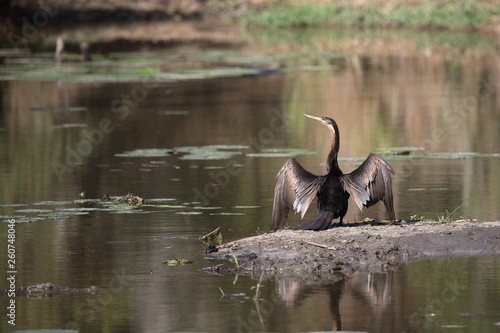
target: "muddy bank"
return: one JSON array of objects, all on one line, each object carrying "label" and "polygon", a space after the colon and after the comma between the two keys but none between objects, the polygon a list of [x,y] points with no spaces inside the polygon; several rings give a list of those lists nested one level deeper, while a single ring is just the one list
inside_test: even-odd
[{"label": "muddy bank", "polygon": [[446,224],[433,221],[417,221],[394,225],[380,224],[376,222],[349,224],[342,227],[335,227],[321,232],[284,230],[239,240],[219,246],[218,252],[207,255],[213,258],[225,258],[233,261],[236,255],[238,267],[257,276],[263,272],[267,275],[275,275],[295,277],[310,280],[338,279],[339,275],[344,276],[357,271],[368,271],[373,272],[386,271],[408,262],[437,257],[482,256],[491,256],[500,255],[500,221],[490,222],[455,222]]}]

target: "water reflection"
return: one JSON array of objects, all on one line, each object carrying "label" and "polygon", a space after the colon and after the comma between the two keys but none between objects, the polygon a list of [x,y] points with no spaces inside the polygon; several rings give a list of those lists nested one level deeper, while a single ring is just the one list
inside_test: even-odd
[{"label": "water reflection", "polygon": [[[467,259],[436,259],[405,265],[393,272],[379,273],[357,272],[346,280],[323,286],[305,285],[293,280],[277,278],[277,298],[284,308],[276,304],[277,316],[285,318],[278,323],[285,326],[265,326],[270,331],[291,331],[334,330],[376,332],[415,332],[446,328],[461,327],[467,331],[473,332],[478,331],[493,332],[499,324],[500,315],[495,311],[497,305],[496,296],[487,297],[480,294],[489,291],[498,296],[499,288],[498,283],[493,276],[499,261],[498,258],[471,258]],[[467,300],[464,294],[474,297],[478,302]],[[466,270],[472,266],[475,270]]]},{"label": "water reflection", "polygon": [[[208,199],[203,203],[214,210],[198,210],[198,215],[179,215],[180,209],[145,208],[139,215],[94,210],[85,215],[16,225],[20,285],[46,282],[73,287],[101,286],[111,291],[98,299],[91,295],[73,295],[44,300],[19,299],[20,329],[64,327],[73,323],[83,331],[170,331],[181,330],[218,331],[307,331],[318,330],[411,331],[457,324],[488,332],[499,319],[492,309],[498,309],[498,260],[433,261],[406,266],[391,274],[359,273],[350,279],[320,286],[305,286],[291,280],[264,281],[260,306],[252,301],[256,279],[241,277],[233,285],[234,277],[208,276],[198,270],[211,264],[203,260],[204,245],[196,238],[220,226],[225,242],[255,234],[258,229],[268,230],[271,209],[274,176],[287,158],[247,157],[265,148],[303,148],[313,151],[328,152],[329,134],[301,113],[334,117],[339,124],[341,139],[340,158],[365,157],[377,148],[396,146],[424,147],[426,152],[470,152],[499,154],[498,55],[492,51],[474,50],[455,57],[402,54],[397,57],[374,54],[312,58],[296,55],[280,65],[294,69],[275,75],[156,83],[147,90],[143,83],[96,83],[21,81],[1,81],[0,142],[0,205],[20,204],[57,211],[69,206],[42,203],[46,201],[72,201],[83,190],[92,198],[132,192],[146,198],[173,198],[172,205],[185,205],[193,212],[198,189]],[[457,215],[491,221],[500,217],[500,170],[497,156],[478,156],[458,159],[448,154],[448,158],[393,160],[396,216],[405,220],[416,214],[432,219],[463,204]],[[179,156],[127,158],[114,155],[137,149],[211,145],[217,144],[251,146],[229,160],[182,160]],[[455,301],[442,307],[438,300],[447,280],[452,284],[456,275],[460,286],[466,285]],[[384,205],[360,212],[352,202],[346,221],[385,217]],[[323,173],[326,154],[299,156],[300,163],[313,172]],[[164,260],[182,257],[196,262],[190,266],[173,268],[162,265]],[[115,294],[110,283],[119,277],[130,282]],[[20,215],[17,207],[1,207],[1,215]],[[343,172],[350,172],[357,162],[341,159]],[[239,172],[225,179],[222,175],[236,164]],[[221,297],[219,287],[227,294],[242,294],[246,296]],[[7,225],[0,223],[3,236]]]}]

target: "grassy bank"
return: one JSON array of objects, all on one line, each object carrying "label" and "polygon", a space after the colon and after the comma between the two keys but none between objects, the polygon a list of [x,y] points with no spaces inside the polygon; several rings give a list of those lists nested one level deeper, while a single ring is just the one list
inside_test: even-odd
[{"label": "grassy bank", "polygon": [[338,26],[359,27],[404,27],[424,29],[472,30],[485,28],[485,26],[500,24],[498,17],[500,13],[500,6],[499,2],[486,0],[478,1],[469,0],[461,1],[431,1],[426,0],[413,4],[384,5],[369,3],[358,6],[332,3],[325,5],[306,4],[302,2],[297,5],[282,3],[264,11],[249,13],[242,18],[244,24],[268,29],[277,28],[312,27]]}]

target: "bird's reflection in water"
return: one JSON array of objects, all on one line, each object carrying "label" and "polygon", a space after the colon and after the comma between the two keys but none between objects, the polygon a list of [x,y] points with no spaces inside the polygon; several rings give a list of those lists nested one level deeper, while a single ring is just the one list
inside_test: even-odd
[{"label": "bird's reflection in water", "polygon": [[[377,326],[377,320],[373,321],[374,318],[382,318],[392,301],[392,292],[393,272],[379,273],[357,272],[345,279],[326,285],[309,285],[292,278],[277,278],[277,291],[280,298],[288,309],[295,309],[294,313],[301,312],[300,307],[313,306],[315,309],[303,309],[303,312],[314,313],[320,316],[324,316],[329,312],[332,318],[331,329],[334,331],[358,329],[363,329],[375,328],[371,325]],[[343,327],[342,322],[342,314],[347,315],[350,319],[353,312],[359,313],[357,317],[359,322],[353,327]],[[308,298],[313,297],[318,294],[322,294],[328,298],[328,309],[324,308],[324,302],[308,302]],[[352,323],[344,323],[344,326],[352,326]]]}]

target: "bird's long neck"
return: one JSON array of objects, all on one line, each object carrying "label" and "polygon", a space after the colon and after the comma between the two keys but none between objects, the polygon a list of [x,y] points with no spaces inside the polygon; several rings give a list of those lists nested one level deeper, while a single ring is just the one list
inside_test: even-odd
[{"label": "bird's long neck", "polygon": [[330,130],[332,139],[331,150],[327,158],[326,166],[329,173],[333,171],[340,171],[337,158],[339,149],[339,141],[340,141],[338,128],[336,124],[333,124],[328,126],[329,130]]}]

